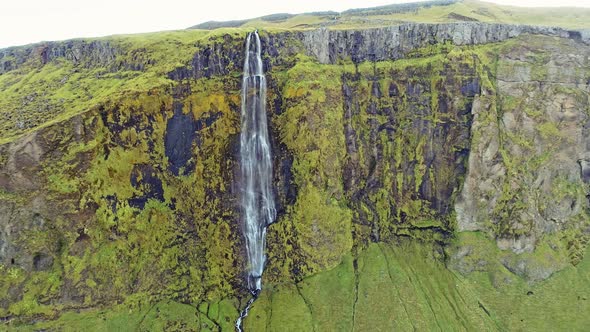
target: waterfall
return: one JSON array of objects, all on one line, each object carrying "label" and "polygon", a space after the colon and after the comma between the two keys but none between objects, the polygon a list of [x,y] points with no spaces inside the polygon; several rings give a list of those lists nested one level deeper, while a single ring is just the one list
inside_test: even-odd
[{"label": "waterfall", "polygon": [[251,305],[258,295],[262,287],[261,279],[266,259],[265,248],[266,227],[273,222],[276,216],[275,203],[271,186],[272,176],[272,162],[266,114],[266,79],[264,75],[261,54],[261,42],[257,31],[247,35],[242,87],[240,164],[241,170],[241,202],[244,234],[248,264],[247,269],[247,285],[253,296],[247,304],[236,323],[237,330],[241,332],[241,321],[247,315]]}]

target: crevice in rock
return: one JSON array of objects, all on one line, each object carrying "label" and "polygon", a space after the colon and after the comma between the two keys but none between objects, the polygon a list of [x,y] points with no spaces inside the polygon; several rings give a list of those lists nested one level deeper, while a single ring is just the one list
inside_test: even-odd
[{"label": "crevice in rock", "polygon": [[356,311],[356,307],[358,300],[359,277],[358,273],[358,259],[356,256],[353,260],[354,280],[354,299],[352,311],[352,320],[351,331],[354,331],[355,325]]},{"label": "crevice in rock", "polygon": [[295,283],[295,286],[299,295],[303,300],[310,314],[312,327],[312,331],[315,332],[315,326],[313,323],[313,313],[311,305],[302,293],[300,288],[299,283]]},{"label": "crevice in rock", "polygon": [[206,303],[207,307],[206,312],[199,311],[203,314],[214,324],[217,329],[217,331],[222,331],[222,329],[219,323],[217,322],[218,318],[214,319],[210,314],[210,309],[211,305],[208,303]]},{"label": "crevice in rock", "polygon": [[147,316],[153,309],[156,305],[158,303],[154,302],[145,313],[142,317],[140,321],[138,323],[136,329],[136,331],[140,331],[141,329],[141,327]]},{"label": "crevice in rock", "polygon": [[405,304],[403,300],[401,300],[401,294],[398,287],[395,287],[394,280],[391,274],[390,264],[389,259],[382,247],[382,244],[378,243],[377,245],[381,252],[384,257],[386,264],[388,275],[394,289],[395,289],[402,306],[410,324],[411,324],[413,330],[417,332],[417,330],[413,323],[411,319],[411,317]]},{"label": "crevice in rock", "polygon": [[478,304],[479,308],[481,308],[485,313],[487,315],[491,318],[491,315],[487,308],[481,303],[482,302],[478,300]]},{"label": "crevice in rock", "polygon": [[[412,268],[411,264],[406,264],[406,266],[410,273],[414,275],[416,283],[412,282],[412,280],[408,275],[409,280],[414,286],[416,290],[424,293],[422,289],[421,288],[419,274]],[[424,294],[425,295],[424,297],[429,308],[433,315],[435,323],[436,323],[440,331],[444,331],[446,329],[443,329],[440,325],[439,321],[436,314],[436,311],[432,306],[431,300],[429,294]]]},{"label": "crevice in rock", "polygon": [[273,310],[272,311],[273,306],[272,302],[273,292],[270,292],[269,297],[268,315],[268,319],[266,323],[266,331],[271,331],[271,325]]}]

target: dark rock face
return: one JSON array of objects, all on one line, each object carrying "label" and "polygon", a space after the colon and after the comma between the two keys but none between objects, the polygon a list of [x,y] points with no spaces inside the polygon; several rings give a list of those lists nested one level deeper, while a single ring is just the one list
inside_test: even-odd
[{"label": "dark rock face", "polygon": [[[276,135],[271,135],[271,141],[273,157],[273,173],[274,192],[277,206],[276,207],[277,213],[279,217],[286,211],[287,207],[292,205],[295,203],[297,195],[297,187],[294,182],[292,169],[293,163],[293,156],[283,144],[276,141]],[[271,133],[276,130],[271,127]]]},{"label": "dark rock face", "polygon": [[590,181],[590,161],[586,160],[579,160],[578,162],[580,166],[580,174],[582,179],[585,183],[589,183]]},{"label": "dark rock face", "polygon": [[152,165],[146,164],[136,164],[131,174],[130,182],[133,187],[142,191],[142,195],[134,197],[129,200],[129,205],[139,209],[143,209],[148,199],[154,199],[160,201],[164,201],[164,193],[161,180],[157,176],[157,170]]},{"label": "dark rock face", "polygon": [[[417,228],[413,223],[429,214],[437,220],[446,220],[452,211],[453,193],[459,188],[461,179],[466,173],[465,165],[469,150],[471,120],[470,107],[474,94],[480,90],[476,70],[460,64],[446,64],[442,69],[428,68],[409,68],[402,72],[395,71],[374,73],[373,82],[366,82],[367,77],[354,74],[343,75],[342,93],[344,98],[344,134],[348,159],[343,171],[344,186],[354,210],[359,212],[359,223],[372,226],[372,239],[377,241],[390,232],[395,232],[392,227]],[[444,222],[434,227],[443,234],[453,231]],[[433,73],[440,76],[438,83],[434,84],[427,78]],[[379,81],[390,81],[383,85],[389,88],[389,93],[383,94]],[[408,205],[421,204],[420,213]],[[464,98],[458,104],[457,96]],[[387,197],[382,196],[384,192],[388,192]],[[364,123],[358,119],[367,119]],[[390,216],[385,219],[379,216]]]},{"label": "dark rock face", "polygon": [[566,38],[575,37],[565,30],[556,28],[470,22],[462,23],[432,24],[420,24],[416,23],[380,28],[361,30],[330,30],[324,29],[302,32],[299,36],[309,54],[318,58],[321,63],[335,63],[339,60],[349,58],[354,62],[400,59],[413,50],[438,43],[451,42],[456,45],[474,45],[498,42],[524,34],[539,34]]},{"label": "dark rock face", "polygon": [[36,271],[44,271],[50,269],[53,264],[53,257],[43,253],[37,253],[33,258],[33,269]]},{"label": "dark rock face", "polygon": [[[245,38],[241,35],[233,35],[225,34],[222,41],[198,46],[200,48],[196,53],[190,63],[183,67],[180,67],[168,73],[169,78],[176,81],[181,81],[189,79],[209,78],[213,77],[226,75],[232,72],[241,72],[244,59]],[[263,52],[263,66],[265,72],[269,72],[273,67],[280,66],[284,66],[288,67],[294,65],[294,61],[290,57],[300,51],[300,45],[296,42],[301,36],[292,32],[287,32],[279,34],[270,34],[261,36],[261,45]]]},{"label": "dark rock face", "polygon": [[245,42],[243,38],[238,39],[231,35],[227,34],[223,36],[223,41],[201,46],[200,50],[196,52],[189,66],[177,68],[168,74],[168,78],[178,81],[189,79],[210,78],[210,77],[227,75],[231,71],[240,71],[243,60],[243,47],[239,48],[235,47],[236,44]]},{"label": "dark rock face", "polygon": [[196,131],[200,131],[205,128],[210,126],[221,117],[222,114],[220,112],[216,112],[216,113],[211,114],[208,116],[195,121],[195,127]]},{"label": "dark rock face", "polygon": [[463,86],[461,88],[461,92],[464,96],[469,97],[473,97],[481,93],[481,90],[479,78],[475,78],[475,79],[469,81],[465,81]]},{"label": "dark rock face", "polygon": [[168,120],[165,137],[165,153],[169,161],[169,170],[176,175],[179,175],[181,168],[184,168],[183,175],[187,175],[191,172],[190,161],[193,156],[192,153],[192,145],[196,135],[196,124],[194,119],[191,114],[186,115],[182,113],[182,104],[177,102],[174,107],[174,116]]},{"label": "dark rock face", "polygon": [[69,40],[62,42],[50,42],[37,44],[21,47],[13,47],[0,50],[0,74],[16,69],[24,63],[28,61],[38,61],[45,64],[58,58],[63,58],[76,64],[84,64],[89,67],[103,66],[107,67],[113,64],[120,51],[108,41],[97,41]]}]

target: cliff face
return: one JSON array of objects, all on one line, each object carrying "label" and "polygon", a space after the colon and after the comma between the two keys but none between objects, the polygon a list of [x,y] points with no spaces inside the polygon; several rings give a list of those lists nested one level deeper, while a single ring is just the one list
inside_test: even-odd
[{"label": "cliff face", "polygon": [[410,52],[416,49],[435,44],[449,42],[455,45],[477,45],[502,41],[525,34],[536,34],[566,38],[583,38],[574,31],[568,31],[558,28],[515,25],[464,22],[462,23],[428,24],[417,23],[413,24],[405,24],[389,27],[361,30],[334,30],[320,29],[303,33],[303,40],[308,52],[317,58],[320,63],[334,63],[340,60],[349,58],[354,62],[393,60],[405,57]]},{"label": "cliff face", "polygon": [[473,131],[478,134],[472,141],[468,172],[463,189],[456,205],[458,230],[463,231],[481,230],[494,233],[499,248],[517,253],[532,252],[540,246],[548,245],[555,249],[540,261],[511,257],[502,259],[504,265],[510,270],[534,280],[544,279],[563,266],[555,234],[567,238],[565,251],[571,263],[577,264],[583,255],[588,239],[587,197],[588,123],[589,98],[588,71],[574,68],[588,68],[588,48],[563,39],[550,43],[532,36],[526,45],[514,44],[501,50],[497,60],[496,89],[494,98],[482,95],[475,100]]},{"label": "cliff face", "polygon": [[[385,28],[350,31],[325,30],[262,33],[262,44],[268,83],[268,106],[274,156],[275,181],[279,218],[268,230],[268,265],[263,278],[268,285],[246,322],[252,330],[294,328],[304,329],[479,328],[499,329],[524,327],[515,317],[534,318],[540,329],[553,320],[574,328],[584,326],[583,318],[571,322],[570,316],[542,317],[532,309],[545,298],[555,297],[561,283],[579,283],[577,290],[560,294],[554,310],[588,306],[588,259],[584,256],[590,234],[587,199],[590,158],[587,139],[590,86],[589,47],[578,34],[558,29],[473,23],[452,24],[411,24]],[[212,33],[190,32],[190,37],[166,36],[167,43],[130,38],[48,44],[0,51],[3,118],[0,165],[0,315],[27,322],[32,316],[53,319],[69,309],[113,306],[121,303],[145,318],[157,311],[172,315],[164,321],[209,329],[230,329],[248,294],[244,284],[245,263],[238,206],[239,97],[245,30]],[[532,304],[524,309],[510,303],[511,291]],[[190,304],[180,311],[164,299]],[[32,94],[40,86],[46,92]]]}]

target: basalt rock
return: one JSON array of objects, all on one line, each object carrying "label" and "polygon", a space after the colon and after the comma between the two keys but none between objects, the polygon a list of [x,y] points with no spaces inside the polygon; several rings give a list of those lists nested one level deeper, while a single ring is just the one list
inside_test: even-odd
[{"label": "basalt rock", "polygon": [[175,175],[179,175],[181,168],[184,169],[183,175],[188,174],[192,168],[189,162],[192,157],[192,147],[196,134],[196,125],[194,120],[191,115],[186,115],[182,113],[182,105],[178,102],[175,106],[174,116],[168,120],[165,139],[166,155],[169,161],[169,168]]},{"label": "basalt rock", "polygon": [[[535,283],[582,264],[590,236],[588,185],[590,177],[589,65],[586,33],[552,28],[466,22],[451,24],[407,24],[375,29],[260,32],[263,64],[268,81],[267,102],[278,218],[268,229],[268,262],[264,278],[268,285],[284,285],[312,318],[320,317],[307,287],[330,273],[338,276],[337,290],[345,289],[351,307],[370,308],[363,292],[374,281],[390,280],[389,285],[411,285],[417,272],[395,260],[399,243],[413,243],[425,249],[438,265],[426,264],[422,271],[446,271],[443,287],[429,279],[436,291],[456,282],[447,267],[471,279],[473,272],[489,273],[490,287],[502,287],[516,281]],[[216,311],[237,310],[249,295],[243,284],[246,263],[239,214],[238,162],[244,33],[240,30],[178,43],[184,52],[170,51],[177,58],[163,66],[143,43],[131,49],[113,41],[47,43],[0,51],[0,74],[25,68],[29,63],[36,69],[66,61],[75,62],[74,72],[100,67],[114,77],[128,78],[134,85],[93,106],[43,124],[35,122],[44,109],[14,108],[12,116],[29,116],[16,136],[10,136],[0,147],[0,263],[9,269],[0,271],[2,286],[13,289],[0,296],[1,315],[43,315],[54,305],[89,307],[125,302],[137,307],[161,298],[199,305],[204,317]],[[488,302],[469,303],[483,317],[491,317]],[[16,100],[44,104],[41,92]],[[221,318],[213,317],[218,326],[226,326]],[[388,291],[387,302],[399,296]],[[425,301],[421,310],[431,312]]]},{"label": "basalt rock", "polygon": [[477,45],[502,41],[525,34],[536,34],[566,38],[571,37],[568,31],[558,28],[465,22],[463,23],[431,24],[403,24],[391,27],[359,30],[337,30],[319,29],[302,33],[301,38],[308,53],[316,57],[320,63],[335,63],[339,60],[349,58],[356,63],[364,61],[378,61],[403,58],[412,51],[421,47],[448,42],[458,45]]},{"label": "basalt rock", "polygon": [[61,42],[51,42],[35,44],[21,47],[14,47],[0,50],[0,74],[17,69],[27,62],[36,62],[45,64],[60,58],[70,61],[77,65],[83,65],[89,67],[108,67],[114,63],[119,52],[109,41],[98,41],[72,40]]}]

